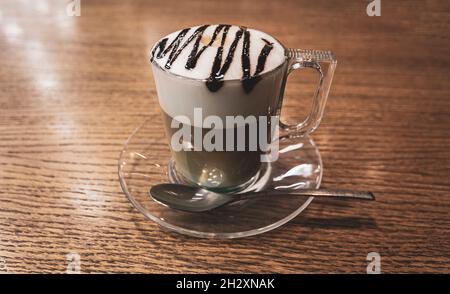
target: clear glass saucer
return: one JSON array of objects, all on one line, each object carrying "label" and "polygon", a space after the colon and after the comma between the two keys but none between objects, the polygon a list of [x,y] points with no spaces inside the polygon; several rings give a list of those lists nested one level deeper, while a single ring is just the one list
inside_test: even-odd
[{"label": "clear glass saucer", "polygon": [[[162,127],[162,122],[148,119],[129,136],[119,157],[118,170],[120,184],[124,193],[131,203],[147,218],[155,222],[166,229],[191,236],[207,238],[234,238],[250,236],[263,233],[274,229],[286,223],[301,213],[312,201],[314,197],[276,196],[256,199],[239,202],[204,213],[192,213],[173,210],[154,201],[149,195],[149,190],[152,185],[177,180],[171,173],[171,154],[164,133],[160,131]],[[259,176],[245,191],[252,190],[258,191],[264,189],[284,189],[289,190],[296,189],[319,188],[321,181],[323,168],[320,154],[312,139],[307,136],[300,138],[280,140],[279,155],[278,161],[264,167]]]}]

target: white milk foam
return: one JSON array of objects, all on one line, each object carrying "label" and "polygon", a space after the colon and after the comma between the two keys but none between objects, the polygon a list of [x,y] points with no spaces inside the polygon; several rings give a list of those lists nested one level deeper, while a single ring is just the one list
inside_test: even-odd
[{"label": "white milk foam", "polygon": [[[194,37],[190,43],[183,49],[179,55],[171,65],[169,69],[165,68],[166,63],[170,57],[170,51],[163,58],[152,58],[160,67],[174,74],[195,79],[207,79],[211,74],[213,63],[221,43],[224,30],[221,30],[217,36],[213,44],[205,49],[199,58],[195,67],[191,69],[186,69],[186,64],[189,56],[196,42],[197,37]],[[266,40],[273,46],[267,57],[264,68],[259,74],[262,74],[280,66],[286,60],[284,47],[275,39],[266,33],[253,29],[247,29],[250,34],[250,45],[249,49],[250,69],[250,75],[254,75],[258,63],[258,59],[262,49],[266,44]],[[244,37],[241,37],[236,47],[233,58],[228,70],[224,75],[223,80],[243,79],[242,53]],[[242,28],[233,25],[229,27],[224,44],[222,56],[222,65],[223,65],[237,32]],[[208,45],[218,25],[210,25],[204,30],[198,48],[199,52],[203,46]],[[165,49],[171,44],[182,30],[171,33],[163,38],[152,47],[152,51],[156,56],[159,50],[154,50],[162,40],[167,38]],[[196,26],[189,29],[179,43],[178,49],[180,49],[183,45],[195,32],[200,26]]]}]

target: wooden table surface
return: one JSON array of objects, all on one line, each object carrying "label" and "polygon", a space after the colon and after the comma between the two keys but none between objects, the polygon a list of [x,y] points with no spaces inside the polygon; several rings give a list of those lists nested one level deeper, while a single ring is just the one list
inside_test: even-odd
[{"label": "wooden table surface", "polygon": [[[448,1],[381,1],[381,17],[369,17],[366,13],[367,0],[272,1],[119,1],[81,0],[81,16],[66,16],[66,1],[29,1],[1,0],[0,8],[0,272],[65,273],[67,265],[67,254],[73,252],[80,255],[81,271],[87,273],[122,272],[145,273],[202,273],[223,272],[246,273],[366,273],[368,252],[378,252],[381,256],[381,271],[385,273],[450,272],[450,132],[449,45],[450,5]],[[313,136],[320,149],[324,163],[323,186],[372,190],[377,196],[377,202],[342,203],[335,200],[314,200],[304,213],[282,227],[265,234],[243,239],[225,240],[198,239],[167,232],[143,217],[126,199],[120,188],[117,173],[117,160],[124,142],[132,131],[149,116],[160,122],[154,83],[148,60],[149,49],[158,38],[177,29],[203,23],[233,23],[260,29],[273,35],[290,47],[334,50],[338,58],[338,65],[323,122]],[[313,73],[303,72],[292,77],[287,90],[285,116],[299,118],[305,113],[315,80]]]}]

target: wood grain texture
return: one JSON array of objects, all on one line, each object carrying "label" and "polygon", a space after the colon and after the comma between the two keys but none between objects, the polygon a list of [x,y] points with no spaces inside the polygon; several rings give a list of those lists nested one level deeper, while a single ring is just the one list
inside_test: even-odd
[{"label": "wood grain texture", "polygon": [[[66,17],[64,1],[28,1],[1,0],[0,8],[0,256],[11,273],[60,273],[66,270],[66,253],[80,253],[82,272],[189,273],[231,272],[236,273],[366,273],[366,255],[373,250],[382,255],[382,273],[450,272],[450,130],[449,47],[450,3],[446,1],[382,1],[382,17],[366,16],[367,1],[305,1],[172,1],[81,1],[81,17]],[[323,186],[372,190],[378,197],[374,203],[345,203],[329,200],[315,200],[301,216],[277,230],[250,238],[226,241],[197,239],[166,232],[147,220],[131,206],[121,191],[117,175],[117,159],[126,138],[147,117],[159,118],[152,75],[147,59],[149,49],[158,38],[177,29],[203,23],[234,23],[257,28],[273,35],[290,47],[334,50],[338,58],[338,65],[323,122],[313,136],[321,151],[325,166]],[[297,119],[304,114],[315,80],[313,75],[302,73],[292,77],[288,86],[284,116]]]}]

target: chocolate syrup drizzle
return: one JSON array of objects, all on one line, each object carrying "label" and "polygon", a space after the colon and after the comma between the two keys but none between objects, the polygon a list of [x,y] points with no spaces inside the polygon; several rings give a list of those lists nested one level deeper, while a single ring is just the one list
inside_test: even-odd
[{"label": "chocolate syrup drizzle", "polygon": [[223,85],[223,79],[231,64],[239,41],[244,36],[242,53],[241,55],[243,75],[242,80],[243,87],[246,93],[250,92],[261,78],[260,73],[264,70],[267,58],[273,48],[273,43],[263,38],[261,39],[266,43],[259,54],[257,66],[254,74],[251,76],[250,63],[250,32],[245,27],[241,27],[236,33],[233,41],[222,66],[222,60],[225,42],[231,25],[220,24],[216,28],[208,44],[203,46],[199,51],[199,46],[204,32],[210,25],[205,25],[198,27],[190,37],[179,47],[183,39],[190,29],[184,29],[177,35],[170,45],[166,48],[168,38],[165,38],[158,42],[152,51],[151,56],[151,62],[154,58],[161,59],[170,52],[168,59],[164,67],[169,70],[173,63],[185,48],[189,44],[196,38],[193,48],[188,57],[185,68],[190,70],[194,68],[204,51],[214,43],[220,33],[222,32],[222,38],[213,62],[211,73],[206,82],[207,88],[212,92],[218,91]]},{"label": "chocolate syrup drizzle", "polygon": [[224,27],[226,31],[222,34],[227,34],[230,27],[229,25],[218,25],[215,30],[212,36],[210,41],[207,45],[203,46],[201,50],[198,52],[199,43],[200,43],[202,36],[202,34],[198,36],[193,48],[190,54],[189,54],[185,68],[190,70],[191,69],[195,68],[197,62],[200,57],[204,51],[206,49],[213,44],[217,37],[217,36]]}]

